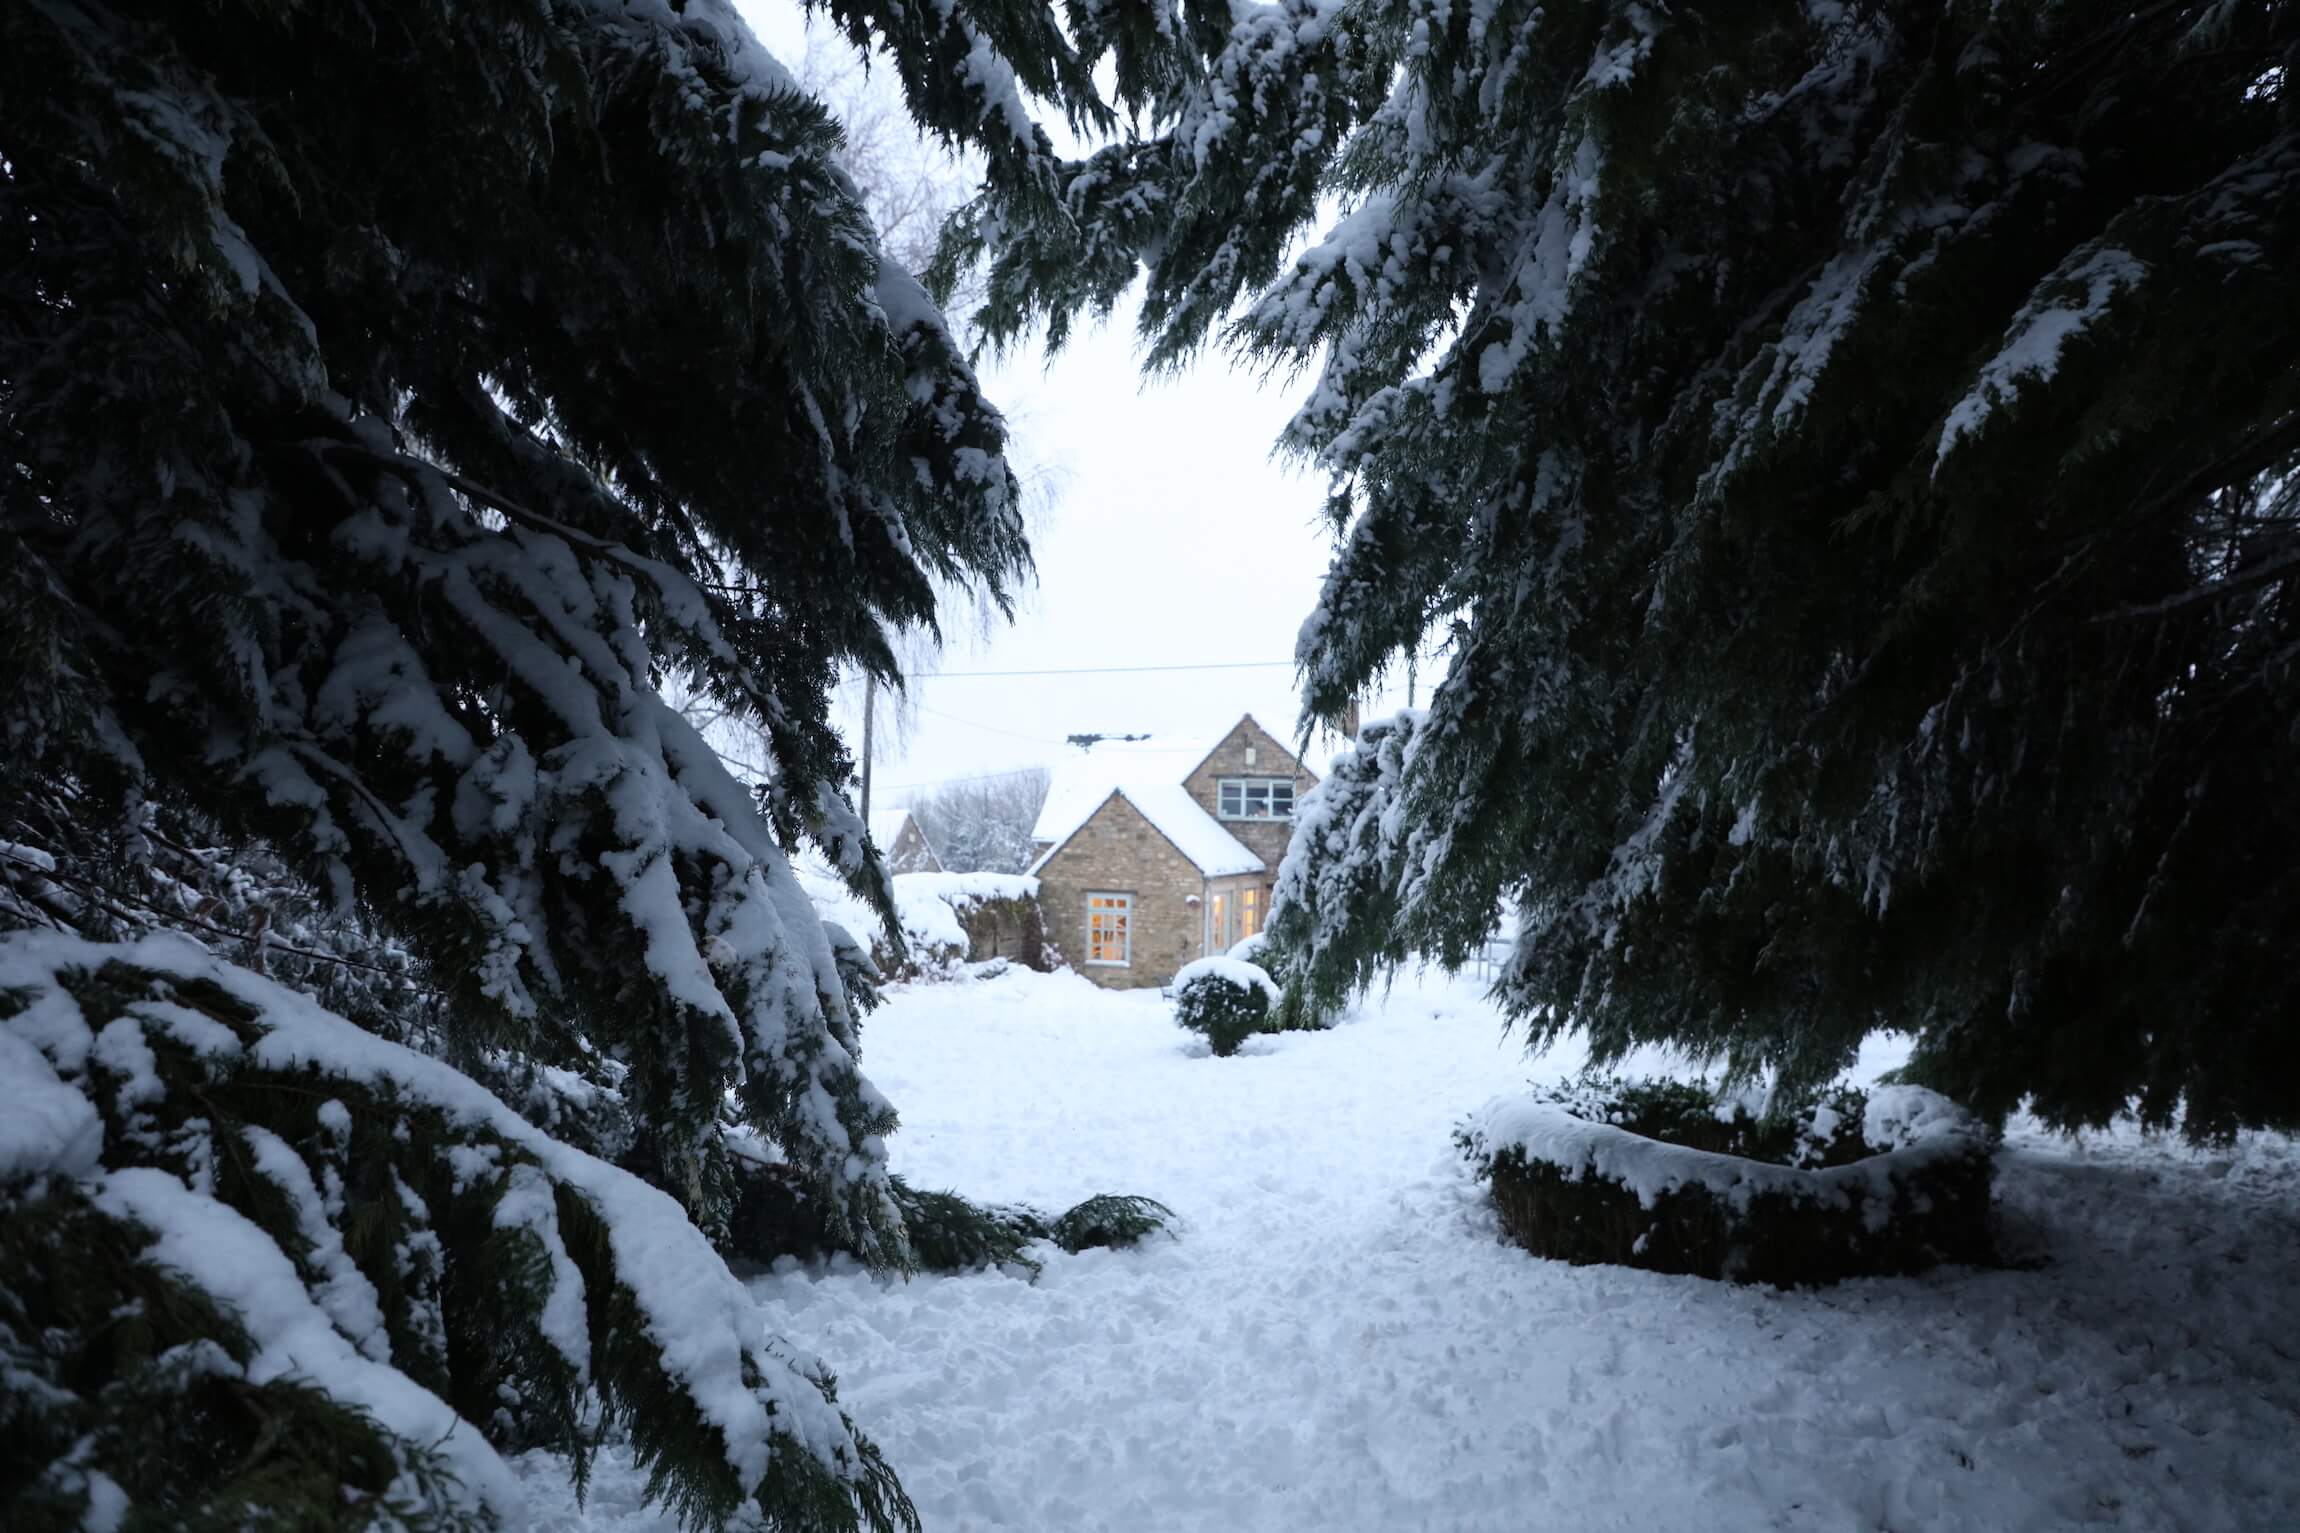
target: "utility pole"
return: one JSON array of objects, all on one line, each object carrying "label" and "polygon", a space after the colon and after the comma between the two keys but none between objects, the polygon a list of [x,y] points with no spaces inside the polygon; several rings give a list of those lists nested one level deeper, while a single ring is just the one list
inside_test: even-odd
[{"label": "utility pole", "polygon": [[865,703],[862,738],[862,755],[860,775],[860,812],[867,827],[871,802],[873,731],[875,708],[876,679],[874,674],[866,673]]}]

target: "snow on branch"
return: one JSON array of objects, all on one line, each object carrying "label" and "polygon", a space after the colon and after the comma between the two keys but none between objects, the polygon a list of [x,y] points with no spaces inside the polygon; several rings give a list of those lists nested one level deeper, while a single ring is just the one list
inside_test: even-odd
[{"label": "snow on branch", "polygon": [[[464,1073],[369,1033],[297,993],[170,935],[106,945],[51,933],[0,937],[0,1081],[13,1105],[0,1138],[0,1207],[69,1194],[142,1234],[142,1260],[205,1293],[254,1343],[237,1367],[252,1384],[288,1375],[366,1416],[394,1442],[426,1446],[445,1461],[442,1515],[489,1524],[520,1521],[517,1487],[488,1440],[509,1418],[458,1414],[475,1381],[515,1352],[525,1358],[518,1429],[582,1458],[595,1409],[628,1426],[641,1461],[654,1461],[679,1504],[710,1522],[798,1481],[846,1506],[828,1526],[916,1526],[883,1466],[833,1402],[820,1366],[771,1336],[764,1314],[674,1200],[636,1177],[542,1133]],[[449,1264],[481,1260],[476,1244],[508,1240],[528,1256],[489,1255],[502,1286],[448,1282]],[[447,1331],[474,1338],[461,1353],[444,1348]]]}]

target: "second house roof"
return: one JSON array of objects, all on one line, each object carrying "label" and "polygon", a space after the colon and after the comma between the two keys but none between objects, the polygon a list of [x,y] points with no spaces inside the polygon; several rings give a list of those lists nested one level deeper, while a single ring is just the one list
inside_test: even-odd
[{"label": "second house roof", "polygon": [[1123,798],[1206,877],[1266,871],[1266,863],[1228,831],[1179,783],[1129,782],[1116,785],[1079,811],[1058,820],[1041,819],[1038,838],[1055,843],[1033,863],[1029,871],[1035,875],[1113,798]]}]

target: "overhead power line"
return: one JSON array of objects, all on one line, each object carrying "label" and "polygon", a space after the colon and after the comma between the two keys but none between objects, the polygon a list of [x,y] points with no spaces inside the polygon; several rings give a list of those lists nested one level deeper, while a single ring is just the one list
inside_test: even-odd
[{"label": "overhead power line", "polygon": [[1042,767],[1026,765],[958,776],[904,783],[890,783],[881,785],[888,792],[910,792],[959,784],[1005,780],[1032,772],[1046,770]]},{"label": "overhead power line", "polygon": [[922,704],[913,704],[917,712],[975,729],[1009,738],[1042,744],[1063,744],[1068,742],[1052,737],[1017,732],[997,726],[988,725],[930,708]]}]

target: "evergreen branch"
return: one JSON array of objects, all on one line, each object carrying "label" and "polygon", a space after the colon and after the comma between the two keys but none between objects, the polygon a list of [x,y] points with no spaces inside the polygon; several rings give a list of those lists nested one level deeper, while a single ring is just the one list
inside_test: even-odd
[{"label": "evergreen branch", "polygon": [[[2099,615],[2092,621],[2105,623],[2163,617],[2201,605],[2215,603],[2262,585],[2279,581],[2290,572],[2300,568],[2300,545],[2283,553],[2254,563],[2239,573],[2202,587],[2148,603],[2129,606]],[[2296,531],[2288,541],[2300,540],[2300,531]]]},{"label": "evergreen branch", "polygon": [[[0,859],[34,870],[40,877],[78,887],[108,914],[132,928],[150,929],[151,924],[112,901],[124,901],[157,918],[157,924],[172,928],[191,927],[261,950],[274,950],[310,961],[371,972],[399,981],[415,992],[442,998],[446,993],[417,983],[404,972],[354,958],[303,948],[275,936],[237,931],[180,911],[149,902],[91,879],[52,868],[0,848]],[[56,929],[68,930],[61,922]]]}]

